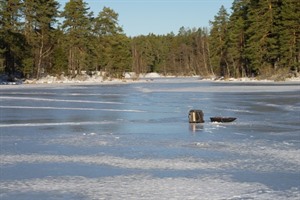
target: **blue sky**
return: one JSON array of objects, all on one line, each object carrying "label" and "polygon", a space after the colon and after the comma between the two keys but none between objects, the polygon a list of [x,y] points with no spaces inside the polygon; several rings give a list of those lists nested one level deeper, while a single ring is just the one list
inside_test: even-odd
[{"label": "blue sky", "polygon": [[[209,27],[209,20],[213,20],[214,17],[218,12],[221,6],[223,4],[229,13],[233,0],[84,0],[90,8],[90,11],[93,11],[95,16],[102,10],[104,6],[109,7],[119,14],[119,25],[122,26],[124,31],[127,36],[148,35],[149,33],[160,34],[167,34],[171,32],[178,33],[179,28],[183,26],[190,28]],[[68,0],[58,0],[62,9]]]}]

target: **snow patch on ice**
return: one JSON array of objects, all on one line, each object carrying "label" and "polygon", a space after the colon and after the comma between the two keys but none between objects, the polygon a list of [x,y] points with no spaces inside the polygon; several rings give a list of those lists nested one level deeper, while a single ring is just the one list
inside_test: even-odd
[{"label": "snow patch on ice", "polygon": [[21,155],[0,155],[1,162],[0,166],[3,165],[9,165],[21,163],[82,163],[96,165],[106,165],[123,168],[132,169],[142,169],[146,170],[153,169],[160,169],[164,170],[168,169],[175,170],[184,170],[207,169],[219,169],[230,168],[235,166],[235,162],[210,161],[202,160],[198,160],[191,158],[164,159],[131,159],[119,157],[109,156],[104,155],[94,156],[72,156],[54,155],[50,155],[32,154],[30,155],[25,154]]},{"label": "snow patch on ice", "polygon": [[[37,109],[44,110],[42,109],[51,110],[69,110],[86,111],[100,111],[117,112],[138,112],[138,113],[142,112],[146,112],[147,111],[140,110],[122,109],[107,109],[89,108],[71,107],[59,107],[41,106],[37,107],[29,106],[1,106],[0,104],[0,108],[5,109]],[[5,127],[5,124],[4,125]]]},{"label": "snow patch on ice", "polygon": [[71,126],[84,125],[89,125],[106,124],[112,124],[117,122],[109,121],[88,121],[86,122],[63,122],[45,123],[20,123],[4,124],[0,124],[0,127],[30,127],[47,126],[66,126],[73,125]]},{"label": "snow patch on ice", "polygon": [[253,142],[249,141],[246,143],[241,143],[237,144],[233,143],[214,142],[210,142],[197,142],[191,147],[198,148],[204,148],[212,150],[217,151],[242,155],[244,154],[245,160],[234,160],[231,162],[235,162],[237,168],[250,169],[254,169],[258,171],[265,171],[272,170],[276,171],[280,170],[285,171],[292,171],[299,172],[300,164],[300,150],[295,145],[294,149],[292,144],[287,145],[286,143],[269,145],[257,141]]},{"label": "snow patch on ice", "polygon": [[[207,169],[222,170],[231,169],[250,170],[264,172],[274,172],[278,171],[299,172],[300,162],[300,150],[296,149],[292,150],[271,148],[265,147],[240,145],[220,143],[205,143],[197,142],[191,147],[196,148],[207,149],[216,151],[232,153],[241,156],[233,157],[228,160],[210,160],[199,158],[192,158],[156,159],[143,159],[139,158],[133,159],[103,155],[88,155],[84,156],[76,155],[71,156],[57,155],[28,154],[12,155],[0,155],[1,165],[9,165],[23,163],[81,163],[93,165],[106,165],[128,169],[137,169],[148,170],[152,169],[163,170],[192,170]],[[113,143],[115,139],[111,135],[110,138],[103,138],[91,145],[108,145]],[[77,144],[84,144],[84,138],[79,138],[76,140],[72,140],[68,141]]]},{"label": "snow patch on ice", "polygon": [[227,176],[218,175],[206,176],[201,176],[193,178],[186,178],[182,177],[176,178],[169,177],[165,178],[159,178],[141,174],[140,175],[107,177],[101,178],[90,178],[79,176],[48,177],[41,179],[34,179],[10,181],[1,181],[0,185],[2,197],[9,197],[15,194],[21,194],[25,197],[29,197],[35,193],[53,193],[57,195],[61,194],[72,194],[74,197],[92,199],[168,199],[200,199],[204,200],[219,199],[237,200],[238,199],[257,199],[264,200],[275,199],[298,200],[300,196],[299,188],[292,188],[286,191],[276,191],[260,183],[252,182],[239,182],[234,180]]},{"label": "snow patch on ice", "polygon": [[125,104],[120,102],[103,101],[99,101],[83,100],[78,100],[62,99],[46,98],[42,98],[24,97],[20,97],[4,96],[0,96],[0,99],[9,100],[15,100],[13,101],[19,100],[24,101],[22,100],[38,101],[55,102],[62,102],[77,103],[81,103],[98,104]]}]

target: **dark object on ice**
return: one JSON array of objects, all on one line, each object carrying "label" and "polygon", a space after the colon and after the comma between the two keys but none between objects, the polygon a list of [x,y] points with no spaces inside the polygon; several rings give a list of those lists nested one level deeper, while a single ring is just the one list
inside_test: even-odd
[{"label": "dark object on ice", "polygon": [[221,122],[222,123],[231,122],[237,119],[233,117],[211,117],[210,120],[211,118],[211,122]]},{"label": "dark object on ice", "polygon": [[188,117],[189,119],[189,123],[204,123],[203,117],[204,115],[202,110],[190,110],[189,113]]}]

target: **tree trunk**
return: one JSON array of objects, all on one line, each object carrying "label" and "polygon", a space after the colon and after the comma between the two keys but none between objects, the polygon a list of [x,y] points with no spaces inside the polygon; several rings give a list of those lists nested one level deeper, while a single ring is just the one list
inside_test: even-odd
[{"label": "tree trunk", "polygon": [[208,70],[207,61],[205,49],[205,44],[203,38],[201,38],[201,42],[202,50],[203,54],[202,52],[203,60],[204,67],[205,69],[207,74],[209,74]]},{"label": "tree trunk", "polygon": [[43,52],[44,44],[43,36],[42,34],[41,41],[41,45],[39,49],[38,61],[37,66],[37,73],[36,78],[39,79],[40,77],[41,69]]},{"label": "tree trunk", "polygon": [[73,49],[71,48],[69,50],[68,67],[70,72],[71,70],[71,74],[73,78],[75,75],[75,70],[73,56]]},{"label": "tree trunk", "polygon": [[210,56],[211,58],[210,52],[209,43],[207,43],[207,50],[209,62],[211,74],[214,76],[215,76],[213,69],[213,65],[212,67]]}]

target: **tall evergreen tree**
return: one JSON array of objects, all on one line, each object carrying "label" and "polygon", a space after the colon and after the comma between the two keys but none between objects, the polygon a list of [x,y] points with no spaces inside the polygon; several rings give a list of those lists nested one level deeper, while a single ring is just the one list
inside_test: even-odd
[{"label": "tall evergreen tree", "polygon": [[56,75],[64,74],[68,74],[68,45],[65,41],[65,38],[64,33],[58,26],[58,28],[55,32],[55,42],[53,50],[53,56],[51,56],[51,61],[52,65],[51,69],[48,70],[49,73]]},{"label": "tall evergreen tree", "polygon": [[254,0],[249,4],[247,24],[246,39],[246,43],[245,56],[248,60],[251,71],[255,76],[265,70],[267,71],[263,73],[268,73],[267,69],[274,68],[277,60],[278,60],[278,49],[276,45],[277,38],[275,22],[275,17],[278,13],[277,5],[277,1],[273,0]]},{"label": "tall evergreen tree", "polygon": [[215,20],[210,22],[212,27],[210,33],[210,40],[209,38],[210,46],[209,44],[210,50],[211,64],[212,64],[216,73],[222,76],[230,76],[230,75],[226,58],[226,41],[228,25],[228,19],[229,15],[226,10],[224,6],[221,6],[221,7],[218,13],[214,18],[214,19]]},{"label": "tall evergreen tree", "polygon": [[51,68],[51,63],[45,59],[50,56],[54,47],[55,34],[55,30],[53,26],[56,21],[58,14],[58,7],[59,5],[56,0],[28,0],[24,2],[25,24],[25,34],[26,38],[32,49],[32,58],[28,58],[34,60],[34,66],[35,66],[34,70],[36,78],[39,78],[43,72],[47,69]]},{"label": "tall evergreen tree", "polygon": [[247,6],[248,0],[235,0],[232,5],[232,13],[229,19],[227,37],[227,61],[228,61],[231,72],[232,75],[236,77],[246,76],[248,71],[246,67],[246,65],[243,54],[244,54],[245,42],[246,21],[247,19]]},{"label": "tall evergreen tree", "polygon": [[3,62],[2,67],[4,67],[4,71],[13,79],[16,72],[18,71],[22,71],[21,66],[22,68],[22,61],[24,54],[26,46],[26,42],[22,34],[21,29],[22,25],[21,20],[22,14],[21,10],[22,6],[22,2],[19,0],[6,0],[0,2],[0,58]]},{"label": "tall evergreen tree", "polygon": [[280,67],[283,68],[291,69],[296,71],[300,71],[300,1],[290,0],[282,0],[281,10],[280,15],[280,20],[278,23],[279,41],[280,63]]},{"label": "tall evergreen tree", "polygon": [[191,34],[192,38],[193,57],[194,57],[192,65],[193,65],[194,70],[196,73],[197,74],[204,76],[211,75],[209,74],[213,73],[212,69],[209,66],[209,61],[207,49],[208,49],[207,42],[208,33],[207,33],[205,29],[198,28],[200,29],[194,30]]},{"label": "tall evergreen tree", "polygon": [[133,60],[134,64],[133,68],[135,69],[138,74],[141,73],[146,73],[151,71],[151,65],[153,68],[154,55],[153,42],[150,41],[153,41],[154,34],[150,34],[146,36],[138,36],[134,38],[132,42]]},{"label": "tall evergreen tree", "polygon": [[129,39],[124,35],[122,27],[119,26],[118,21],[118,15],[115,11],[108,7],[104,7],[99,13],[97,17],[93,20],[93,32],[95,36],[95,41],[94,48],[95,52],[98,69],[104,70],[112,76],[120,77],[124,71],[128,71],[131,66],[130,47],[129,43]]},{"label": "tall evergreen tree", "polygon": [[114,35],[123,33],[123,29],[118,24],[118,15],[115,11],[108,7],[103,7],[102,11],[100,12],[99,13],[95,20],[95,24],[94,26],[95,32],[99,35],[103,36],[104,35]]},{"label": "tall evergreen tree", "polygon": [[132,61],[130,49],[130,42],[128,38],[123,34],[118,34],[114,36],[110,36],[112,37],[111,42],[111,46],[109,54],[110,61],[109,62],[109,71],[112,77],[115,77],[120,78],[124,72],[126,72],[131,71],[132,67],[132,65],[131,61]]},{"label": "tall evergreen tree", "polygon": [[71,72],[72,76],[82,73],[80,72],[87,67],[87,52],[88,52],[86,48],[89,41],[90,36],[91,32],[91,23],[92,13],[87,11],[89,10],[86,3],[82,0],[71,0],[67,2],[62,13],[62,16],[64,19],[62,26],[65,34],[65,41],[68,47],[68,67]]}]

